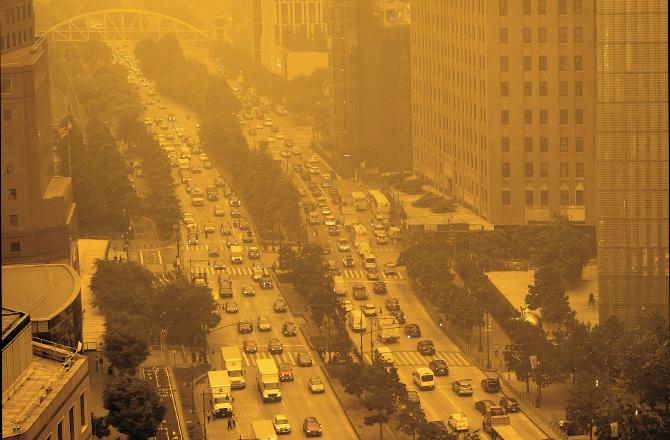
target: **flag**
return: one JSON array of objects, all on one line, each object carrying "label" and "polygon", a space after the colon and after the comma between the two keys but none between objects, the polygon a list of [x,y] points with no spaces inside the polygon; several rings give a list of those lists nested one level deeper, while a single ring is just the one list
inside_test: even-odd
[{"label": "flag", "polygon": [[68,134],[72,127],[71,123],[68,120],[65,126],[58,129],[58,132],[61,140]]}]

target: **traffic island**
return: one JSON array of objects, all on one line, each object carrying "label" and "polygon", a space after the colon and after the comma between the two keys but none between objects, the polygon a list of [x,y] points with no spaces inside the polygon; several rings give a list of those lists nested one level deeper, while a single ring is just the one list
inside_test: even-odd
[{"label": "traffic island", "polygon": [[185,423],[190,440],[203,440],[203,428],[200,422],[194,400],[195,384],[198,378],[206,374],[211,368],[209,364],[198,364],[191,368],[174,367],[173,370],[180,398],[182,411],[185,418]]}]

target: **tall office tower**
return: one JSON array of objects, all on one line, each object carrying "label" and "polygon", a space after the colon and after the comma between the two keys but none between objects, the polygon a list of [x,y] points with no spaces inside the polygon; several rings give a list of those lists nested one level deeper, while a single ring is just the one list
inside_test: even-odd
[{"label": "tall office tower", "polygon": [[365,160],[367,164],[379,167],[381,171],[412,170],[412,164],[410,51],[409,38],[409,2],[405,0],[374,0],[360,3],[357,24],[359,39],[358,49],[359,95],[358,99],[359,133],[360,148],[356,157]]},{"label": "tall office tower", "polygon": [[634,325],[642,310],[655,310],[668,317],[669,284],[668,239],[668,115],[668,10],[666,2],[651,0],[632,2],[621,0],[598,0],[597,5],[597,114],[598,226],[599,313],[601,322],[613,314],[627,325]]},{"label": "tall office tower", "polygon": [[358,0],[330,0],[329,4],[330,8],[327,19],[328,27],[328,45],[329,53],[331,112],[331,135],[334,146],[334,164],[344,168],[345,175],[352,164],[349,159],[357,147],[358,139],[358,86],[357,49],[358,39],[356,25],[356,11]]},{"label": "tall office tower", "polygon": [[32,0],[1,0],[0,4],[2,55],[1,61],[2,155],[1,181],[2,191],[2,262],[21,262],[69,258],[72,239],[76,236],[76,206],[73,201],[70,177],[53,176],[54,155],[52,148],[52,125],[50,103],[50,91],[46,40],[35,40]]},{"label": "tall office tower", "polygon": [[586,0],[459,1],[415,0],[412,4],[411,44],[412,48],[412,117],[415,172],[430,181],[434,186],[494,224],[523,224],[549,222],[557,213],[576,223],[595,224],[595,96],[594,17],[593,2]]},{"label": "tall office tower", "polygon": [[316,69],[328,67],[328,59],[326,39],[327,32],[325,18],[326,0],[262,0],[261,4],[262,16],[261,61],[262,66],[269,71],[285,79],[291,79],[299,75],[309,75]]},{"label": "tall office tower", "polygon": [[260,63],[261,57],[260,40],[261,42],[262,28],[261,11],[260,0],[232,0],[231,10],[232,20],[232,37],[234,46],[239,50],[248,61]]}]

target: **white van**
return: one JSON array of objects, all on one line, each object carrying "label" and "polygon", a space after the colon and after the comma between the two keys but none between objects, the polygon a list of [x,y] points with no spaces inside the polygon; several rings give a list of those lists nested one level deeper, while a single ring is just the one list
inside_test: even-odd
[{"label": "white van", "polygon": [[391,351],[388,347],[384,346],[377,346],[374,351],[376,357],[383,363],[387,365],[394,365],[394,359],[392,355]]},{"label": "white van", "polygon": [[346,296],[348,291],[347,288],[346,284],[343,278],[339,276],[335,276],[337,277],[333,277],[334,281],[334,291],[336,295],[336,296],[343,297],[341,296]]},{"label": "white van", "polygon": [[432,390],[435,388],[435,384],[433,372],[429,368],[425,367],[416,367],[412,374],[413,382],[418,386],[420,390]]},{"label": "white van", "polygon": [[364,316],[362,311],[357,309],[358,310],[353,310],[349,312],[348,317],[349,324],[353,332],[365,332],[367,325],[367,318]]},{"label": "white van", "polygon": [[183,146],[181,147],[180,148],[181,158],[188,159],[192,158],[191,157],[191,149],[188,147]]},{"label": "white van", "polygon": [[373,254],[368,254],[366,255],[365,256],[365,264],[364,266],[365,270],[370,271],[377,269],[376,258]]}]

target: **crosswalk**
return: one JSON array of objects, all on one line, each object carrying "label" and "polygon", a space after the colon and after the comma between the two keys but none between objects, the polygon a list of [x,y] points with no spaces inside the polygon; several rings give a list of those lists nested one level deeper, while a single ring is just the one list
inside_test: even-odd
[{"label": "crosswalk", "polygon": [[[430,361],[440,359],[444,360],[449,366],[468,366],[470,365],[460,352],[438,352],[434,355],[428,356],[422,355],[417,352],[407,351],[391,351],[395,366],[427,366]],[[363,357],[367,363],[371,363],[371,358],[369,353],[365,353]]]},{"label": "crosswalk", "polygon": [[399,253],[399,249],[398,246],[394,245],[371,245],[370,248],[371,252],[376,255],[384,253]]},{"label": "crosswalk", "polygon": [[161,272],[159,273],[153,273],[154,279],[152,280],[152,284],[155,288],[159,288],[165,286],[174,282],[176,278],[174,272],[170,272],[166,273]]},{"label": "crosswalk", "polygon": [[[346,279],[359,280],[367,280],[367,272],[364,270],[356,270],[348,269],[346,270],[342,270],[342,277]],[[403,280],[404,278],[402,274],[398,273],[394,275],[388,275],[380,271],[380,280]]]},{"label": "crosswalk", "polygon": [[258,359],[266,359],[271,358],[277,362],[285,362],[291,365],[296,366],[298,365],[297,360],[297,356],[300,351],[306,351],[304,348],[303,350],[291,351],[285,351],[281,354],[273,355],[266,351],[260,351],[256,353],[246,353],[242,352],[243,357],[243,361],[246,367],[255,367]]},{"label": "crosswalk", "polygon": [[[202,274],[205,273],[209,275],[217,275],[220,273],[225,273],[229,276],[251,276],[253,272],[252,267],[239,266],[235,265],[227,265],[225,269],[216,270],[213,266],[195,265],[189,269],[194,273]],[[186,270],[189,270],[188,265]]]}]

